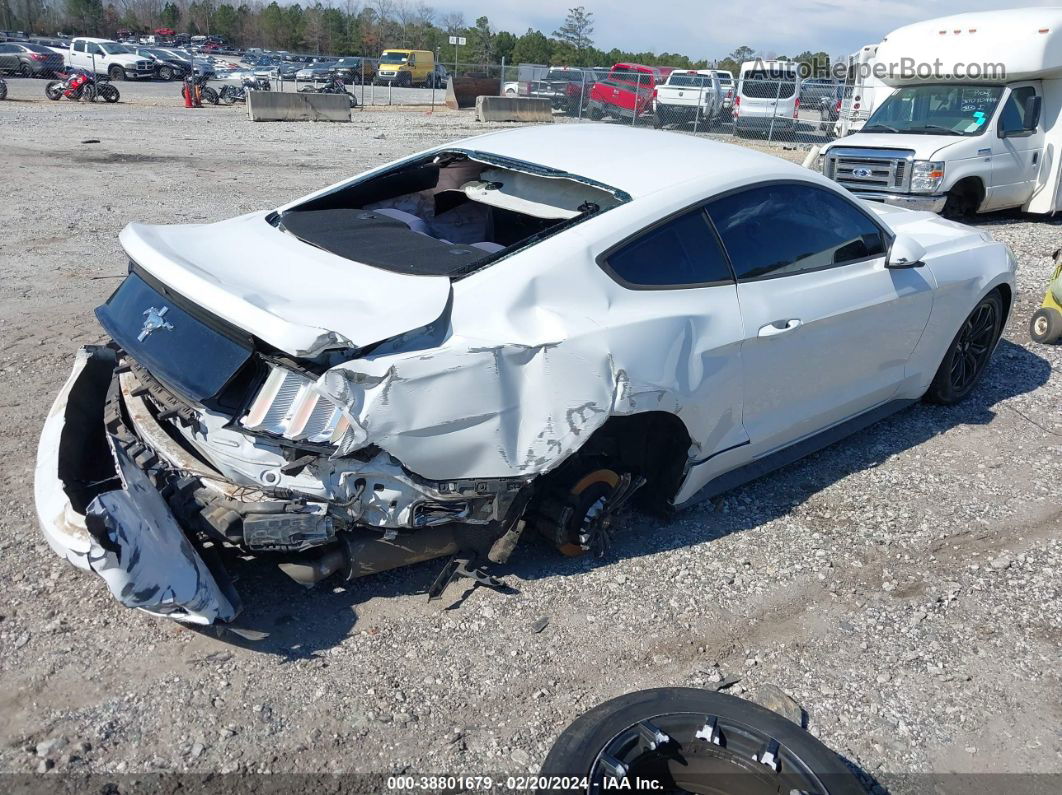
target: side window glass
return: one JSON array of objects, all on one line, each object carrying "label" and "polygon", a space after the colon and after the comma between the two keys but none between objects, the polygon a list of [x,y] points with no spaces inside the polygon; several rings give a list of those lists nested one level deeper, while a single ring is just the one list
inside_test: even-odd
[{"label": "side window glass", "polygon": [[609,255],[606,262],[613,275],[628,286],[649,287],[676,287],[705,286],[733,281],[728,265],[703,211],[698,209],[666,222],[646,232]]},{"label": "side window glass", "polygon": [[85,42],[80,40],[74,43],[74,51],[79,52],[85,52]]},{"label": "side window glass", "polygon": [[880,228],[864,213],[845,199],[824,188],[790,183],[761,186],[722,197],[709,204],[708,211],[718,230],[739,281],[746,281],[790,275],[842,265],[884,254],[885,240]]},{"label": "side window glass", "polygon": [[96,55],[102,55],[103,53],[102,49],[96,43],[90,42],[88,45],[88,53]]},{"label": "side window glass", "polygon": [[1034,88],[1030,86],[1025,86],[1014,90],[1005,104],[1000,119],[1000,126],[1002,131],[1009,132],[1021,132],[1024,128],[1025,101],[1036,94]]}]

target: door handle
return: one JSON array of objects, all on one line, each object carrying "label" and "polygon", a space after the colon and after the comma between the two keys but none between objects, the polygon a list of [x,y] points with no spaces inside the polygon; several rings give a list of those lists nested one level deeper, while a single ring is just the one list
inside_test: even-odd
[{"label": "door handle", "polygon": [[779,335],[794,330],[800,326],[802,322],[800,319],[789,319],[787,320],[778,320],[760,327],[758,334],[761,337],[767,337]]}]

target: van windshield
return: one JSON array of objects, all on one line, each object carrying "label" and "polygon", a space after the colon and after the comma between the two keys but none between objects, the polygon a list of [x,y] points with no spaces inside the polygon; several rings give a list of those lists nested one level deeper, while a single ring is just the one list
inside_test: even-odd
[{"label": "van windshield", "polygon": [[788,99],[793,97],[796,90],[795,75],[783,75],[778,70],[764,69],[752,69],[742,74],[742,81],[741,92],[743,96],[756,99]]},{"label": "van windshield", "polygon": [[408,59],[407,54],[388,52],[384,52],[381,57],[380,62],[386,64],[397,64],[406,63]]},{"label": "van windshield", "polygon": [[1004,90],[999,86],[937,84],[902,87],[896,90],[871,116],[863,128],[864,132],[876,132],[974,137],[984,133]]}]

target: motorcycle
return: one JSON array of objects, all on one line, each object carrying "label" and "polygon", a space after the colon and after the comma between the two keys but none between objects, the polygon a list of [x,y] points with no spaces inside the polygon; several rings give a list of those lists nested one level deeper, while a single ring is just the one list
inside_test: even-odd
[{"label": "motorcycle", "polygon": [[350,107],[354,108],[358,106],[358,100],[354,94],[347,92],[345,84],[341,76],[333,74],[325,85],[321,87],[310,85],[299,89],[300,93],[312,93],[341,94],[346,95],[349,99]]},{"label": "motorcycle", "polygon": [[58,100],[63,97],[74,101],[83,100],[93,102],[99,97],[110,103],[115,103],[119,101],[120,95],[118,89],[113,86],[106,77],[96,75],[81,69],[73,69],[68,72],[58,74],[62,79],[49,82],[45,87],[45,96],[51,100]]},{"label": "motorcycle", "polygon": [[[208,79],[205,75],[198,74],[191,78],[191,80],[198,91],[202,101],[207,102],[213,105],[217,105],[219,101],[219,94],[217,90],[207,85]],[[189,83],[189,79],[187,77],[182,84],[181,93],[182,99],[186,97]]]},{"label": "motorcycle", "polygon": [[7,85],[1,76],[0,78],[0,101],[7,99]]},{"label": "motorcycle", "polygon": [[229,105],[239,102],[246,102],[246,95],[248,91],[270,91],[271,87],[269,79],[263,76],[259,76],[254,78],[244,78],[239,86],[227,85],[223,86],[219,95],[220,100]]}]

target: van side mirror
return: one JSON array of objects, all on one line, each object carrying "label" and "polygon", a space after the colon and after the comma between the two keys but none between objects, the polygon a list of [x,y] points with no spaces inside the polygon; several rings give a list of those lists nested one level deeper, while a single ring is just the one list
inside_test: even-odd
[{"label": "van side mirror", "polygon": [[1027,98],[1024,104],[1024,130],[1030,132],[1035,131],[1038,125],[1042,107],[1042,97],[1034,95]]},{"label": "van side mirror", "polygon": [[925,264],[921,259],[925,256],[926,250],[920,242],[906,233],[900,232],[894,239],[886,258],[885,267],[889,269],[901,269],[921,267]]}]

